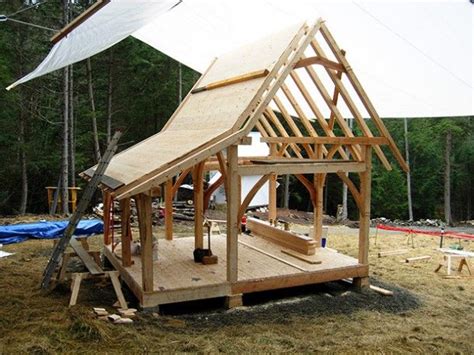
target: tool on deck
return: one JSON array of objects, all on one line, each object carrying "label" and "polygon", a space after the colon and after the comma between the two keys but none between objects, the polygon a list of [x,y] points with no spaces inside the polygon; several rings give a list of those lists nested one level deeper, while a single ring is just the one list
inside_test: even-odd
[{"label": "tool on deck", "polygon": [[[58,242],[53,250],[52,255],[43,274],[43,279],[41,284],[41,288],[46,289],[48,288],[53,274],[57,268],[60,262],[78,224],[85,212],[93,196],[93,195],[101,181],[105,171],[109,164],[117,148],[117,143],[123,133],[120,131],[116,131],[99,163],[80,200],[77,208],[72,215],[66,228],[62,238]],[[79,249],[78,243],[73,243],[73,248],[77,251],[76,249]],[[95,273],[96,269],[92,271]],[[99,269],[101,268],[97,265]]]},{"label": "tool on deck", "polygon": [[213,264],[217,264],[218,263],[218,259],[217,255],[213,255],[212,253],[211,246],[211,229],[212,223],[208,220],[206,218],[204,224],[206,225],[208,232],[208,249],[200,248],[196,248],[194,251],[194,261],[203,263],[205,265]]}]

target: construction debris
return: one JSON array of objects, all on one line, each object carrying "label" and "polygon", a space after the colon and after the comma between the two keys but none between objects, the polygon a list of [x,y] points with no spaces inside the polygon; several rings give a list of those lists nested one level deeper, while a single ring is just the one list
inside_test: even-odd
[{"label": "construction debris", "polygon": [[395,250],[380,252],[377,254],[379,258],[382,257],[387,256],[400,255],[409,252],[409,250],[407,249],[401,249],[399,250]]},{"label": "construction debris", "polygon": [[370,289],[376,292],[385,296],[393,296],[394,292],[374,285],[370,285]]},{"label": "construction debris", "polygon": [[421,261],[425,260],[429,260],[433,257],[427,255],[425,256],[420,256],[416,257],[406,258],[404,262],[408,263],[413,262]]}]

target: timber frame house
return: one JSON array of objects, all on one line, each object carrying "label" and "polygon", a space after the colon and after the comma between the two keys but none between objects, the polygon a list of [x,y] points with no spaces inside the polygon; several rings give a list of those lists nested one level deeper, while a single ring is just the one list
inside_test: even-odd
[{"label": "timber frame house", "polygon": [[[163,304],[226,296],[230,307],[241,304],[242,294],[266,290],[352,278],[357,286],[368,286],[369,265],[368,261],[372,152],[388,170],[392,168],[380,146],[386,145],[402,168],[408,170],[406,163],[338,45],[323,21],[319,19],[311,24],[299,24],[220,57],[213,62],[180,105],[162,131],[113,157],[101,185],[106,196],[105,206],[109,206],[112,199],[120,200],[121,210],[121,252],[115,250],[107,225],[109,208],[105,208],[105,255],[137,297],[142,307],[155,307]],[[240,220],[255,193],[269,180],[269,220],[276,220],[276,183],[278,174],[292,174],[306,187],[314,208],[314,254],[300,259],[283,252],[281,245],[260,238],[240,234]],[[358,259],[321,247],[323,199],[326,175],[335,173],[348,187],[359,210],[360,222]],[[193,263],[193,249],[204,247],[204,214],[211,194],[220,184],[224,184],[227,198],[227,235],[212,236],[212,250],[219,258],[218,264],[206,265]],[[194,188],[195,228],[194,237],[173,238],[172,201],[177,189],[188,174],[192,174]],[[154,238],[152,231],[152,197],[161,186],[164,190],[166,239],[159,239],[157,261],[153,258]],[[237,156],[237,145],[248,143],[247,134],[256,129],[270,148],[269,156],[246,158]],[[131,255],[130,198],[135,200],[138,212],[141,255]],[[245,175],[259,175],[263,176],[241,202],[239,178]],[[219,169],[223,177],[205,191],[203,187],[203,172],[211,169]],[[361,134],[356,136],[343,117],[341,104],[351,113]],[[376,136],[371,131],[363,117],[370,117],[377,129]],[[94,172],[92,167],[81,175],[86,178]],[[358,175],[357,184],[350,176]],[[304,258],[312,258],[312,264]]]}]

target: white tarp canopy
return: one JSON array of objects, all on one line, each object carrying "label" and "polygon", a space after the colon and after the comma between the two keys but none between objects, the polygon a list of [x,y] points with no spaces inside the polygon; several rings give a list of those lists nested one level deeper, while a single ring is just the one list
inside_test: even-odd
[{"label": "white tarp canopy", "polygon": [[199,72],[203,72],[215,57],[303,19],[313,20],[318,17],[325,19],[329,28],[342,48],[346,50],[348,59],[382,117],[426,117],[474,115],[474,74],[473,70],[474,50],[474,5],[468,0],[422,1],[389,1],[265,0],[153,0],[110,0],[112,1],[90,17],[54,46],[49,54],[36,70],[13,84],[9,88],[105,50],[130,34],[144,42]]}]

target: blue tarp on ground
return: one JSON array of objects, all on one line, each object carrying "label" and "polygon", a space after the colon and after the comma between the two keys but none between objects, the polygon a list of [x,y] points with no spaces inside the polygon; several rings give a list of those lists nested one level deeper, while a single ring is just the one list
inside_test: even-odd
[{"label": "blue tarp on ground", "polygon": [[[61,237],[69,221],[45,221],[33,223],[12,225],[4,226],[0,226],[0,244],[12,244],[21,242],[29,238],[46,239],[52,239]],[[93,219],[91,220],[81,220],[78,225],[74,233],[75,236],[86,236],[103,232],[103,222],[99,219]]]}]

